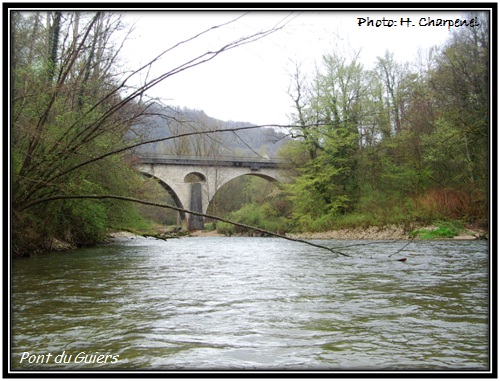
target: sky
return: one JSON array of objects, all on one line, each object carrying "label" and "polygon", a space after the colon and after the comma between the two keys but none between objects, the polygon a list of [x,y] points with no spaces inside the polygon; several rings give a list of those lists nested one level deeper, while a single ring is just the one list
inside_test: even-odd
[{"label": "sky", "polygon": [[[383,56],[388,49],[399,62],[415,62],[420,54],[433,46],[442,45],[456,27],[420,25],[429,19],[463,19],[463,12],[456,10],[400,10],[343,10],[305,11],[256,11],[247,13],[240,11],[132,11],[125,14],[125,22],[135,27],[121,50],[125,65],[131,68],[138,68],[166,49],[208,28],[238,18],[237,20],[173,49],[154,65],[147,74],[150,78],[206,52],[243,36],[279,25],[285,25],[282,29],[262,39],[223,53],[208,62],[170,77],[146,93],[152,97],[160,97],[165,104],[201,110],[213,118],[260,124],[290,124],[289,114],[293,111],[288,89],[291,82],[290,74],[296,62],[301,64],[301,69],[307,76],[312,77],[324,54],[338,53],[348,58],[358,51],[360,61],[366,69],[372,67],[378,56]],[[146,72],[136,79],[137,83],[146,79]]]}]

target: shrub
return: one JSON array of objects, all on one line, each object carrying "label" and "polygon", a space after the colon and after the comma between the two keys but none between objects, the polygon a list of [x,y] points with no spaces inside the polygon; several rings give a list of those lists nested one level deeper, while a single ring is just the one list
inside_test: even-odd
[{"label": "shrub", "polygon": [[[232,221],[246,225],[253,226],[258,228],[276,233],[284,233],[289,230],[289,224],[287,219],[278,215],[277,211],[272,206],[267,203],[259,204],[252,203],[244,206],[237,211],[230,214],[227,218]],[[245,234],[251,232],[251,230],[240,226],[236,226],[227,223],[217,222],[217,232],[229,236],[236,233]]]},{"label": "shrub", "polygon": [[219,234],[223,234],[227,236],[232,236],[235,232],[235,226],[231,224],[223,222],[217,222],[217,231]]}]

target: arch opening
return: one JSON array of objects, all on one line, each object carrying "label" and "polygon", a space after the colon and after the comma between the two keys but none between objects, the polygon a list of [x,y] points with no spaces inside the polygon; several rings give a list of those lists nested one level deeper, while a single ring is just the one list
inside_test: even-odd
[{"label": "arch opening", "polygon": [[188,173],[184,178],[184,182],[187,183],[195,183],[206,182],[206,178],[202,173],[196,172],[190,172],[192,173]]},{"label": "arch opening", "polygon": [[212,196],[208,201],[207,214],[217,215],[221,216],[239,209],[246,204],[259,203],[267,196],[277,189],[278,180],[268,175],[258,174],[245,174],[234,178],[224,183]]},{"label": "arch opening", "polygon": [[[144,172],[140,172],[142,175],[148,178],[154,179],[170,196],[173,200],[176,207],[183,209],[185,209],[180,199],[174,190],[166,183],[160,179],[150,174]],[[182,224],[186,221],[186,213],[182,212],[183,211],[178,211],[179,218]]]}]

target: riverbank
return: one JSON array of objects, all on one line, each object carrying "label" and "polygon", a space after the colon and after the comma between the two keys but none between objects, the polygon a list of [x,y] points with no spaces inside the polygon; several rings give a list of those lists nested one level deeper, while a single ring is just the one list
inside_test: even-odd
[{"label": "riverbank", "polygon": [[[332,239],[341,240],[406,240],[411,239],[411,235],[403,227],[391,226],[389,227],[376,227],[343,229],[320,232],[286,233],[286,237],[297,239],[320,240],[328,240]],[[448,239],[459,240],[468,240],[483,239],[488,232],[478,229],[467,229],[454,237]],[[198,230],[183,234],[182,236],[199,237],[225,237],[225,235],[217,232],[216,230]],[[116,241],[132,239],[138,235],[128,232],[114,232],[110,234],[110,241]],[[432,231],[439,228],[435,226],[419,227],[419,230],[425,230]],[[177,238],[170,235],[164,239],[173,238]],[[445,238],[437,238],[440,239],[447,239]]]},{"label": "riverbank", "polygon": [[[303,239],[328,239],[371,240],[407,240],[412,238],[410,233],[401,227],[396,227],[376,227],[360,228],[342,229],[323,232],[288,234],[286,235],[292,238]],[[484,236],[487,232],[476,230],[466,230],[450,239],[459,240],[474,240]],[[420,230],[425,230],[432,231],[438,228],[434,226],[419,227]],[[447,239],[445,238],[436,238],[439,239]]]}]

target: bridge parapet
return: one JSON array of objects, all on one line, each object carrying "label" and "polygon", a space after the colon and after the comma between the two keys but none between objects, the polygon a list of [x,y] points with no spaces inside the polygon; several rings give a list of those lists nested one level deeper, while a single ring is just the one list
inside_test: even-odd
[{"label": "bridge parapet", "polygon": [[195,156],[177,156],[157,154],[143,154],[137,157],[140,164],[159,164],[182,165],[212,167],[238,167],[249,168],[252,170],[258,170],[261,168],[279,168],[285,166],[286,161],[278,159],[268,159],[251,157],[236,157],[226,156],[214,158]]}]

